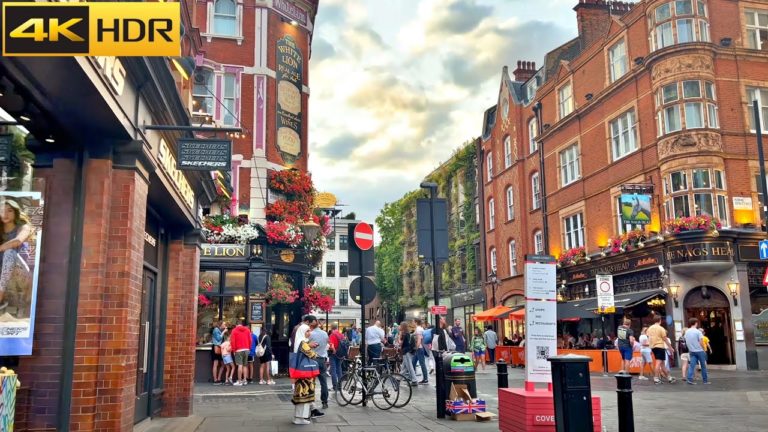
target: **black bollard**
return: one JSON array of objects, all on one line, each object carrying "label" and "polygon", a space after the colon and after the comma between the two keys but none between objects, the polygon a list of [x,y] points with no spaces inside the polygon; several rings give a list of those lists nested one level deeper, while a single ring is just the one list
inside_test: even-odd
[{"label": "black bollard", "polygon": [[619,432],[634,432],[634,423],[632,395],[631,382],[632,378],[630,374],[617,374],[615,377],[617,381],[617,390]]},{"label": "black bollard", "polygon": [[502,359],[496,363],[497,367],[497,382],[498,388],[509,388],[508,374],[507,369],[507,363]]},{"label": "black bollard", "polygon": [[436,398],[436,416],[440,419],[445,419],[446,403],[446,396],[444,376],[442,352],[436,351],[432,351],[435,365]]}]

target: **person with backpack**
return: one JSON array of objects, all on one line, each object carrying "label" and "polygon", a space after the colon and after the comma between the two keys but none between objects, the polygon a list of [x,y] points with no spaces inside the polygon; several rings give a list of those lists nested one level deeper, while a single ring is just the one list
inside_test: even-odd
[{"label": "person with backpack", "polygon": [[678,340],[678,351],[680,354],[681,363],[682,379],[687,380],[687,375],[688,369],[690,362],[690,356],[688,348],[686,342],[685,335],[687,331],[687,328],[683,328],[681,336]]},{"label": "person with backpack", "polygon": [[258,339],[257,345],[255,348],[255,356],[259,359],[261,371],[259,384],[264,385],[275,385],[275,381],[272,380],[270,374],[270,363],[273,357],[272,345],[271,344],[271,339],[265,327],[262,327]]},{"label": "person with backpack", "polygon": [[415,343],[415,339],[409,330],[408,322],[403,321],[400,325],[400,329],[399,334],[400,338],[400,350],[403,360],[403,364],[401,368],[404,375],[406,375],[410,382],[411,386],[417,386],[418,383],[414,366],[414,353],[416,350]]},{"label": "person with backpack", "polygon": [[426,362],[427,351],[425,345],[432,343],[432,333],[428,333],[429,341],[425,337],[425,331],[422,325],[422,320],[418,318],[414,319],[415,328],[414,337],[415,341],[414,342],[416,349],[416,354],[412,361],[412,365],[415,367],[417,361],[420,365],[422,373],[422,379],[418,384],[428,384],[428,374]]},{"label": "person with backpack", "polygon": [[349,339],[342,334],[338,329],[338,324],[331,324],[331,333],[329,337],[329,355],[332,383],[332,388],[335,392],[339,390],[339,382],[343,373],[342,368],[342,361],[347,358],[350,344]]}]

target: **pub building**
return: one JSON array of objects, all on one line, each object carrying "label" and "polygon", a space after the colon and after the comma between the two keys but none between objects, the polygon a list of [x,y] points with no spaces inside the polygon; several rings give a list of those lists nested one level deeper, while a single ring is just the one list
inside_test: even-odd
[{"label": "pub building", "polygon": [[229,244],[203,244],[201,249],[200,268],[200,282],[206,281],[213,284],[204,289],[206,301],[198,299],[197,308],[195,382],[212,382],[212,329],[216,322],[223,321],[233,328],[239,321],[246,320],[252,331],[259,335],[261,328],[266,328],[272,340],[273,353],[281,369],[287,369],[289,352],[288,341],[293,326],[299,323],[302,313],[301,303],[297,301],[292,304],[267,304],[266,294],[269,286],[276,283],[287,283],[301,294],[304,287],[312,283],[315,277],[312,273],[312,266],[304,250],[268,243],[263,232],[249,245]]},{"label": "pub building", "polygon": [[[689,318],[698,317],[712,345],[713,353],[709,359],[709,364],[741,370],[753,370],[758,368],[758,351],[761,365],[768,360],[765,347],[756,346],[756,342],[765,344],[765,332],[754,328],[753,311],[764,311],[758,306],[753,307],[753,302],[766,306],[765,286],[761,284],[766,265],[759,265],[758,242],[762,236],[753,230],[723,229],[718,232],[690,231],[664,237],[656,236],[645,242],[644,247],[612,256],[592,255],[587,262],[559,268],[558,312],[559,336],[568,333],[578,338],[581,333],[614,338],[622,317],[630,317],[636,338],[643,327],[652,325],[652,313],[660,314],[673,342],[679,337]],[[598,313],[596,275],[613,275],[615,313],[603,314]]]}]

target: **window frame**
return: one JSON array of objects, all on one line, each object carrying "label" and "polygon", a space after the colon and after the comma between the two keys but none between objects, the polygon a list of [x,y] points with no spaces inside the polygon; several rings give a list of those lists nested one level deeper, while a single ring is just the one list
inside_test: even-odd
[{"label": "window frame", "polygon": [[531,180],[532,202],[532,210],[538,210],[541,208],[543,196],[541,190],[540,176],[537,171],[530,176]]},{"label": "window frame", "polygon": [[[710,28],[706,5],[698,0],[673,0],[656,6],[648,15],[649,29],[649,39],[651,43],[651,52],[659,50],[673,45],[698,42],[710,42],[711,38],[709,32]],[[690,10],[681,10],[680,4],[688,4]],[[688,28],[689,32],[682,32],[682,28]],[[687,35],[685,39],[680,36]]]},{"label": "window frame", "polygon": [[[753,101],[758,100],[758,107],[761,112],[761,119],[762,125],[761,125],[763,133],[768,133],[768,107],[768,87],[746,86],[747,111],[748,119],[748,125],[750,133],[756,133],[756,128],[754,122]],[[754,96],[750,97],[750,92],[754,92]],[[763,98],[763,93],[765,93],[766,98]]]},{"label": "window frame", "polygon": [[[760,35],[761,30],[767,32],[768,32],[768,25],[761,27],[759,17],[761,15],[768,15],[768,10],[754,9],[744,9],[746,40],[745,48],[763,51],[768,50],[768,39],[765,43],[761,40]],[[752,15],[754,19],[754,24],[749,24],[748,15]],[[755,31],[756,37],[753,41],[751,36],[751,31]],[[754,41],[756,46],[752,47],[750,43]]]},{"label": "window frame", "polygon": [[[334,261],[326,261],[325,265],[325,269],[324,273],[326,278],[337,278],[336,273],[337,275],[336,268],[336,262]],[[329,272],[329,269],[332,269],[332,272]]]},{"label": "window frame", "polygon": [[512,163],[512,148],[511,137],[507,136],[504,141],[504,157],[505,169],[511,167]]},{"label": "window frame", "polygon": [[[615,162],[637,151],[639,148],[637,126],[637,116],[633,107],[608,122],[608,126],[611,145],[611,150],[612,160]],[[628,151],[622,153],[621,149],[629,147]],[[625,133],[628,138],[628,143],[624,140]],[[622,128],[626,123],[627,129]],[[617,125],[616,129],[613,125]]]},{"label": "window frame", "polygon": [[[226,14],[222,12],[217,12],[216,7],[219,2],[224,0],[209,0],[208,21],[208,29],[206,36],[213,37],[233,39],[237,39],[239,44],[243,40],[242,31],[242,5],[236,0],[225,0],[227,1],[231,1],[234,7],[234,14]],[[231,20],[233,21],[233,34],[219,33],[217,27],[217,18]]]},{"label": "window frame", "polygon": [[585,232],[585,228],[583,212],[579,212],[564,217],[562,218],[563,226],[563,247],[567,250],[579,247],[584,247],[586,243]]},{"label": "window frame", "polygon": [[577,181],[581,178],[580,163],[580,152],[579,143],[577,142],[566,147],[557,153],[560,166],[560,173],[561,187],[565,187]]},{"label": "window frame", "polygon": [[[672,82],[659,87],[656,91],[655,97],[657,117],[657,137],[686,130],[707,129],[719,129],[719,110],[716,95],[715,82],[702,79],[684,80]],[[693,123],[697,118],[701,123]],[[691,82],[695,84],[695,88],[691,86]]]},{"label": "window frame", "polygon": [[339,300],[338,305],[341,306],[348,306],[349,304],[349,289],[347,289],[341,288],[343,289],[339,289]]},{"label": "window frame", "polygon": [[345,278],[349,277],[349,262],[344,261],[340,261],[339,264],[339,277],[341,278]]},{"label": "window frame", "polygon": [[493,154],[492,150],[489,150],[486,157],[487,182],[488,182],[492,181],[493,177]]},{"label": "window frame", "polygon": [[[213,69],[202,67],[195,73],[201,73],[207,75],[207,82],[204,84],[196,84],[193,80],[191,94],[193,106],[192,113],[193,115],[204,116],[210,116],[212,119],[215,114],[215,79],[216,75]],[[206,88],[206,94],[197,93],[195,89],[199,86]],[[204,105],[210,105],[210,112],[199,110]],[[198,110],[195,110],[195,101],[197,101]],[[201,98],[205,103],[201,102]]]},{"label": "window frame", "polygon": [[506,190],[506,199],[507,203],[506,207],[507,211],[507,221],[511,221],[515,219],[514,202],[514,190],[512,186],[509,186]]},{"label": "window frame", "polygon": [[489,222],[489,226],[488,231],[491,231],[495,229],[495,200],[494,198],[490,198],[488,202],[489,217],[488,218]]},{"label": "window frame", "polygon": [[529,146],[529,154],[535,153],[538,149],[538,143],[536,139],[538,135],[538,120],[535,116],[529,120],[528,124]]},{"label": "window frame", "polygon": [[[559,118],[562,119],[566,117],[575,111],[575,103],[573,93],[573,89],[572,82],[568,81],[558,88],[558,96]],[[568,96],[566,99],[564,96],[564,90],[568,89]]]},{"label": "window frame", "polygon": [[534,250],[535,254],[541,254],[544,252],[543,239],[543,234],[541,230],[536,230],[533,235],[534,243]]},{"label": "window frame", "polygon": [[339,250],[349,250],[349,235],[347,234],[339,234],[338,243]]},{"label": "window frame", "polygon": [[491,247],[489,253],[490,260],[489,264],[491,268],[492,271],[498,274],[497,269],[497,252],[495,247]]},{"label": "window frame", "polygon": [[[702,214],[703,208],[707,205],[711,206],[711,216],[720,218],[723,226],[729,226],[728,217],[729,207],[727,191],[727,181],[723,167],[703,166],[698,166],[668,173],[664,179],[665,185],[664,192],[664,206],[667,218],[687,217]],[[672,191],[672,178],[675,174],[681,176],[685,179],[685,188]],[[697,178],[706,179],[697,185]],[[706,173],[706,177],[702,177],[702,173]],[[678,216],[678,210],[683,214]],[[725,219],[720,217],[725,214]]]},{"label": "window frame", "polygon": [[[239,82],[237,73],[227,72],[222,75],[222,93],[220,98],[222,106],[221,121],[224,126],[235,126],[239,124],[239,114],[237,108],[237,102],[239,91]],[[231,96],[228,96],[228,78],[231,78]],[[229,115],[231,115],[231,122],[227,121]],[[231,107],[227,105],[231,102]]]},{"label": "window frame", "polygon": [[[608,48],[609,79],[611,84],[616,81],[628,73],[629,69],[627,46],[625,37],[621,39]],[[620,47],[624,52],[617,56],[615,50]],[[622,69],[621,73],[617,73],[617,64],[620,65]]]},{"label": "window frame", "polygon": [[517,276],[518,274],[517,268],[516,247],[516,241],[513,239],[508,242],[509,267],[510,269],[510,276]]}]

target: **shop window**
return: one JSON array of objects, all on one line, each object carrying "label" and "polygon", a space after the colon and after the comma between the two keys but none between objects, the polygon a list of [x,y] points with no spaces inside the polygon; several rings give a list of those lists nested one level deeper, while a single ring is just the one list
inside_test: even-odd
[{"label": "shop window", "polygon": [[349,276],[349,271],[348,262],[340,262],[339,265],[339,276],[343,278],[345,278]]},{"label": "shop window", "polygon": [[206,270],[200,272],[199,276],[200,286],[200,292],[205,293],[215,294],[220,292],[221,283],[220,278],[220,270]]},{"label": "shop window", "polygon": [[206,296],[204,301],[198,298],[197,317],[196,345],[203,345],[211,343],[214,324],[218,322],[220,314],[219,303],[221,298],[217,297],[213,297],[213,298]]},{"label": "shop window", "polygon": [[515,240],[511,240],[508,245],[509,262],[510,270],[510,276],[515,276],[518,274],[517,269],[516,248],[516,244]]},{"label": "shop window", "polygon": [[542,195],[541,192],[541,186],[540,182],[539,173],[534,173],[531,177],[532,199],[532,206],[533,210],[538,210],[541,206]]},{"label": "shop window", "polygon": [[718,113],[715,97],[714,84],[707,81],[687,80],[682,82],[668,84],[658,90],[656,96],[658,127],[658,136],[679,131],[684,129],[719,128]]},{"label": "shop window", "polygon": [[237,6],[234,0],[216,0],[214,4],[213,13],[213,34],[221,36],[238,36],[237,21]]},{"label": "shop window", "polygon": [[327,263],[326,261],[326,276],[327,278],[331,278],[336,277],[336,263],[332,261],[328,261]]},{"label": "shop window", "polygon": [[648,19],[651,25],[650,37],[652,45],[652,50],[656,50],[677,44],[689,43],[699,41],[710,42],[709,25],[704,2],[691,0],[679,0],[658,5]]},{"label": "shop window", "polygon": [[578,247],[583,247],[585,244],[584,225],[583,214],[579,213],[563,218],[564,248],[566,249],[570,249]]},{"label": "shop window", "polygon": [[747,37],[747,47],[751,49],[764,50],[768,50],[768,11],[748,10],[745,13]]},{"label": "shop window", "polygon": [[574,144],[559,153],[560,162],[561,180],[561,186],[564,187],[574,182],[580,178],[580,166],[579,161],[580,157],[578,144]]},{"label": "shop window", "polygon": [[202,68],[197,70],[194,75],[194,83],[192,91],[193,105],[193,110],[194,115],[212,116],[214,112],[213,72],[209,69]]},{"label": "shop window", "polygon": [[610,81],[611,83],[617,80],[626,74],[628,70],[628,62],[626,45],[625,40],[622,39],[611,47],[608,51],[610,70]]},{"label": "shop window", "polygon": [[487,155],[487,180],[489,183],[492,179],[493,175],[493,158],[492,151],[489,150],[489,151]]},{"label": "shop window", "polygon": [[636,118],[634,109],[631,109],[609,123],[609,127],[611,135],[612,151],[613,160],[615,161],[624,157],[638,149],[637,130]]},{"label": "shop window", "polygon": [[337,233],[333,232],[326,238],[327,249],[330,250],[335,250],[336,248],[336,234]]},{"label": "shop window", "polygon": [[528,123],[529,150],[530,153],[533,153],[538,150],[538,145],[536,139],[538,132],[538,122],[536,117],[533,117]]},{"label": "shop window", "polygon": [[574,109],[574,104],[572,91],[572,87],[571,83],[567,83],[561,87],[558,91],[559,101],[559,113],[561,119],[565,117],[571,113]]},{"label": "shop window", "polygon": [[348,235],[339,235],[339,250],[348,250]]},{"label": "shop window", "polygon": [[246,314],[246,305],[245,296],[241,295],[237,296],[222,297],[221,319],[234,327],[234,325],[245,318]]},{"label": "shop window", "polygon": [[514,191],[511,186],[506,189],[507,211],[507,221],[513,220],[515,216],[514,207]]},{"label": "shop window", "polygon": [[223,89],[222,100],[223,110],[222,121],[225,126],[234,126],[237,120],[235,99],[237,92],[237,82],[236,75],[232,73],[227,73],[223,75]]},{"label": "shop window", "polygon": [[235,293],[239,294],[241,293],[245,294],[246,282],[246,273],[241,271],[226,271],[224,281],[224,286],[223,293]]},{"label": "shop window", "polygon": [[341,289],[340,291],[339,289],[339,305],[342,306],[348,306],[349,304],[349,290],[345,289]]},{"label": "shop window", "polygon": [[543,243],[543,235],[541,231],[536,231],[534,234],[534,240],[535,254],[542,254],[544,250]]},{"label": "shop window", "polygon": [[748,118],[751,132],[756,132],[753,104],[753,101],[757,100],[761,118],[762,130],[764,133],[768,133],[768,88],[753,88],[747,88]]},{"label": "shop window", "polygon": [[507,136],[504,141],[504,154],[505,168],[509,168],[512,164],[512,153],[511,140],[509,136]]},{"label": "shop window", "polygon": [[488,203],[489,210],[488,214],[489,224],[489,230],[494,230],[495,228],[495,201],[492,197]]},{"label": "shop window", "polygon": [[489,253],[491,270],[494,272],[498,271],[497,270],[497,257],[496,250],[495,248],[491,248]]},{"label": "shop window", "polygon": [[690,213],[689,198],[687,194],[682,196],[674,197],[672,203],[673,201],[673,209],[675,218],[688,217],[692,214]]}]

